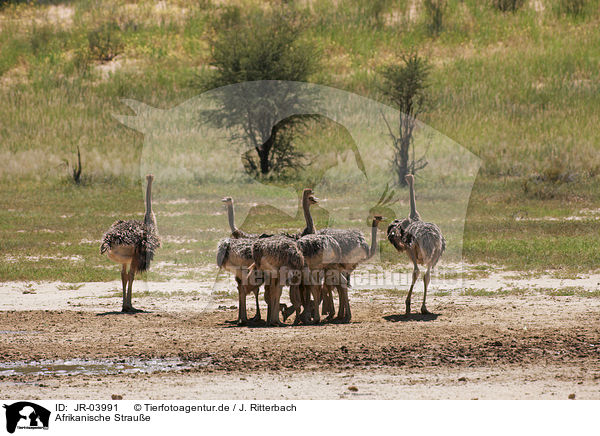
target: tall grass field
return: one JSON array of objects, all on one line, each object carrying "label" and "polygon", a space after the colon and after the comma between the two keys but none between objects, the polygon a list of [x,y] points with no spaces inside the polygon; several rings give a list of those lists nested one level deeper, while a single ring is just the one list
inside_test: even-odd
[{"label": "tall grass field", "polygon": [[[241,164],[242,144],[227,141],[226,131],[182,131],[173,136],[150,135],[119,121],[119,116],[136,116],[127,101],[143,102],[158,113],[170,113],[202,95],[201,80],[211,72],[212,46],[219,31],[235,17],[244,20],[255,12],[287,7],[302,19],[302,37],[315,45],[320,53],[319,65],[308,82],[352,93],[383,104],[379,71],[402,54],[416,50],[430,62],[431,107],[420,118],[426,129],[471,156],[468,166],[455,163],[456,156],[434,145],[417,144],[439,166],[429,165],[416,179],[423,217],[438,223],[448,236],[448,261],[491,264],[502,268],[570,275],[595,271],[600,263],[600,2],[596,0],[527,0],[507,10],[498,1],[450,0],[437,12],[420,0],[380,0],[261,2],[254,0],[222,1],[75,1],[0,1],[0,281],[57,280],[71,282],[116,280],[116,266],[99,255],[99,239],[113,221],[143,216],[143,178],[148,144],[160,138],[161,151],[154,155],[175,159],[175,171],[156,176],[155,209],[164,244],[148,277],[153,280],[214,278],[216,242],[229,232],[220,197],[234,196],[241,224],[249,231],[296,231],[304,226],[297,195],[302,186],[312,186],[324,203],[314,210],[318,226],[336,224],[368,230],[367,216],[393,177],[389,162],[391,149],[384,135],[363,129],[359,148],[367,167],[368,185],[350,153],[336,153],[357,139],[343,126],[330,120],[314,123],[295,144],[308,157],[302,170],[284,180],[257,181],[245,173]],[[398,202],[385,206],[386,219],[408,214],[407,190],[390,185]],[[389,244],[382,242],[381,261],[408,267]],[[79,147],[83,170],[79,184],[72,180]],[[262,204],[277,204],[280,215],[256,207]],[[324,163],[331,154],[336,159],[331,165]],[[175,154],[176,143],[184,147]]]}]

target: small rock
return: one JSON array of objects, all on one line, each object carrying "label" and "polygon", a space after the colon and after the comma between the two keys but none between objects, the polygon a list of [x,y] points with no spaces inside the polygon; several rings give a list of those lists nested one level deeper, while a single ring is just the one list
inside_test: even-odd
[{"label": "small rock", "polygon": [[355,386],[349,386],[348,389],[349,391],[354,392],[358,392],[358,388]]},{"label": "small rock", "polygon": [[568,399],[573,400],[575,400],[576,396],[574,393],[571,393],[568,397]]},{"label": "small rock", "polygon": [[463,376],[463,377],[458,378],[458,381],[461,382],[466,382],[467,380],[467,378]]},{"label": "small rock", "polygon": [[122,400],[123,398],[123,396],[118,394],[112,394],[111,397],[112,400]]}]

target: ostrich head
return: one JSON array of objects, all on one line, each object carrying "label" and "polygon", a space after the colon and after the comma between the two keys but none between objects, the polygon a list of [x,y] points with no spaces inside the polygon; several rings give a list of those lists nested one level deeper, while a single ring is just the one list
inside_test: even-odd
[{"label": "ostrich head", "polygon": [[409,219],[405,219],[401,220],[395,219],[388,227],[387,232],[388,238],[393,244],[398,251],[403,251],[409,249],[404,243],[407,228],[411,221]]},{"label": "ostrich head", "polygon": [[312,189],[308,188],[306,189],[304,189],[303,196],[304,199],[310,204],[318,204],[318,198],[315,197]]}]

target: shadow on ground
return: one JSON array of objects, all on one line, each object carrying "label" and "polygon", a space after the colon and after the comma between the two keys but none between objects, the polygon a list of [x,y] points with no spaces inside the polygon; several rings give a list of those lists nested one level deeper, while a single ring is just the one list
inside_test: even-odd
[{"label": "shadow on ground", "polygon": [[397,314],[384,316],[383,319],[389,322],[399,322],[418,321],[427,322],[436,320],[439,316],[439,314],[429,313],[430,314],[411,313],[409,314]]},{"label": "shadow on ground", "polygon": [[135,310],[130,312],[116,311],[105,312],[96,314],[97,316],[118,315],[128,315],[143,314],[147,314],[152,313],[151,311],[141,310],[137,309]]}]

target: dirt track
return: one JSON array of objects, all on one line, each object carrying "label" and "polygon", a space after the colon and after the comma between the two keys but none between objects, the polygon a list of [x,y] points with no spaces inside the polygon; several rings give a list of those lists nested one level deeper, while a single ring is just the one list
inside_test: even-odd
[{"label": "dirt track", "polygon": [[[21,331],[17,334],[0,334],[0,362],[52,360],[76,358],[87,359],[161,358],[178,357],[190,368],[158,374],[73,375],[11,375],[0,378],[0,388],[5,395],[23,398],[107,398],[112,393],[121,393],[127,398],[335,398],[354,396],[360,398],[565,398],[573,392],[580,398],[600,399],[600,301],[594,298],[570,297],[529,296],[479,297],[434,296],[429,306],[438,316],[402,316],[402,303],[389,298],[353,303],[352,324],[267,328],[237,327],[230,322],[236,318],[236,310],[228,308],[205,313],[159,312],[128,315],[67,311],[0,311],[0,331]],[[358,392],[347,391],[349,384],[358,384]]]}]

